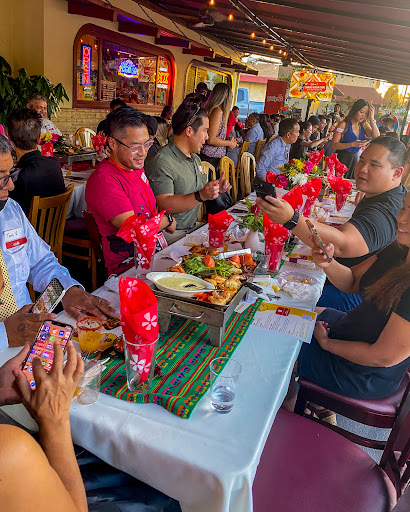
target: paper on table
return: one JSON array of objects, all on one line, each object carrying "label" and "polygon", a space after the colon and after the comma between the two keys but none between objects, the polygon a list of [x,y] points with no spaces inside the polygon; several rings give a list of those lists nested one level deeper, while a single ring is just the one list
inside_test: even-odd
[{"label": "paper on table", "polygon": [[252,327],[274,333],[285,335],[304,342],[310,343],[316,319],[317,313],[306,310],[269,303],[263,302],[256,313],[252,323]]}]

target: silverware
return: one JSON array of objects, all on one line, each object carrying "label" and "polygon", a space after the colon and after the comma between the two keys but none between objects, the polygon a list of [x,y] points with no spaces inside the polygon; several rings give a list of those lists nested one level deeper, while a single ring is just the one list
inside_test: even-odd
[{"label": "silverware", "polygon": [[89,356],[91,355],[91,351],[82,351],[81,353],[81,357],[84,361],[88,360]]}]

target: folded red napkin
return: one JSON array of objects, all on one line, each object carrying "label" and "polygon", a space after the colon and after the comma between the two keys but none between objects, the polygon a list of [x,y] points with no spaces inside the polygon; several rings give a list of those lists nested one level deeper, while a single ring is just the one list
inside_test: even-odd
[{"label": "folded red napkin", "polygon": [[52,157],[54,156],[53,147],[53,143],[50,141],[41,145],[41,154],[46,157]]},{"label": "folded red napkin", "polygon": [[324,153],[324,152],[323,148],[321,151],[315,151],[310,153],[309,160],[311,162],[315,165],[318,165],[322,158]]},{"label": "folded red napkin", "polygon": [[100,132],[94,136],[90,137],[94,148],[97,152],[98,155],[101,155],[103,151],[106,141],[106,136],[102,135],[104,134]]},{"label": "folded red napkin", "polygon": [[140,373],[139,384],[147,380],[151,366],[152,361],[155,348],[155,344],[150,344],[158,338],[159,331],[158,320],[158,302],[156,297],[148,285],[139,279],[128,277],[120,279],[119,283],[120,311],[122,331],[126,341],[135,345],[127,345],[132,369]]},{"label": "folded red napkin", "polygon": [[344,173],[348,170],[348,167],[340,162],[337,157],[337,153],[333,153],[330,157],[326,157],[325,160],[329,170],[333,174],[338,177],[342,177]]},{"label": "folded red napkin", "polygon": [[336,210],[340,211],[344,204],[346,200],[348,195],[352,189],[353,183],[347,180],[345,180],[341,177],[337,177],[333,175],[329,172],[327,172],[327,177],[330,185],[332,189],[336,195]]},{"label": "folded red napkin", "polygon": [[301,187],[302,194],[307,196],[307,198],[302,212],[305,217],[307,217],[310,215],[311,209],[320,192],[322,188],[322,178],[314,178],[309,180],[303,185]]},{"label": "folded red napkin", "polygon": [[226,232],[234,218],[224,210],[214,215],[210,214],[209,213],[208,217],[209,247],[223,247],[224,237]]},{"label": "folded red napkin", "polygon": [[293,208],[295,210],[299,210],[303,203],[303,197],[301,185],[293,188],[282,197],[282,199],[286,200]]},{"label": "folded red napkin", "polygon": [[162,218],[166,210],[164,210],[152,217],[148,219],[143,215],[134,215],[125,220],[118,232],[117,235],[129,243],[133,242],[136,247],[137,262],[141,265],[142,268],[149,269],[156,245],[159,227]]},{"label": "folded red napkin", "polygon": [[263,216],[263,232],[265,239],[265,254],[269,270],[276,271],[279,269],[283,248],[289,235],[289,231],[281,225],[274,222],[265,214]]}]

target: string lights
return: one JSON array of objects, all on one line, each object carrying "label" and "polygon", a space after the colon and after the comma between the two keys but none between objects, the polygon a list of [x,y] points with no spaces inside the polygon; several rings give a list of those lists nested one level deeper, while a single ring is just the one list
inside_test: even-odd
[{"label": "string lights", "polygon": [[229,14],[228,19],[228,21],[233,21],[234,17],[233,18],[233,14]]},{"label": "string lights", "polygon": [[255,32],[252,32],[250,36],[251,38],[255,38]]}]

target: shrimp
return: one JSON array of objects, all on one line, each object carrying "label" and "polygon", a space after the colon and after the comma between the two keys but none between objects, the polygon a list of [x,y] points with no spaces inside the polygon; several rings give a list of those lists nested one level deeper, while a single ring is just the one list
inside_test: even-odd
[{"label": "shrimp", "polygon": [[210,283],[215,286],[215,288],[217,287],[217,283],[214,279],[206,278],[204,280]]},{"label": "shrimp", "polygon": [[219,284],[221,284],[225,283],[226,279],[226,278],[223,277],[218,275],[212,275],[211,278],[213,280]]},{"label": "shrimp", "polygon": [[209,302],[213,304],[220,305],[226,305],[227,303],[231,298],[231,294],[229,291],[225,290],[226,291],[216,291],[212,292],[209,298]]},{"label": "shrimp", "polygon": [[241,282],[233,277],[232,277],[226,281],[223,286],[228,289],[238,291],[241,286]]}]

